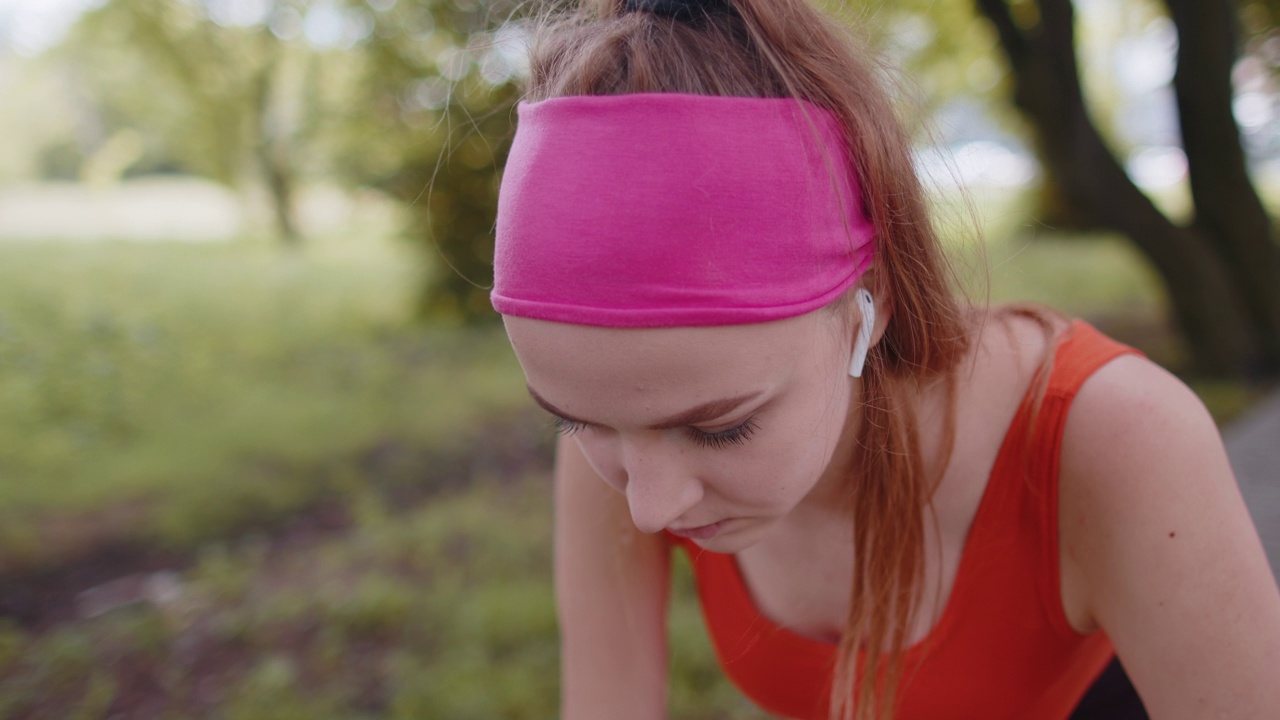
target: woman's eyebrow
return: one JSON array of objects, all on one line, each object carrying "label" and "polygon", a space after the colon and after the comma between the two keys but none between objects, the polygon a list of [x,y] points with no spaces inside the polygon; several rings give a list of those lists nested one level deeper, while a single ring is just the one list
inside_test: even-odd
[{"label": "woman's eyebrow", "polygon": [[[653,424],[650,429],[663,430],[706,422],[717,419],[734,411],[743,405],[760,397],[764,391],[757,391],[738,396],[708,401]],[[539,395],[532,387],[526,386],[531,398],[546,411],[571,422],[592,425],[599,425],[590,421],[574,417],[560,410]]]},{"label": "woman's eyebrow", "polygon": [[531,386],[526,385],[526,389],[533,400],[546,411],[565,420],[576,423],[587,424],[595,424],[575,417],[557,408],[538,394]]}]

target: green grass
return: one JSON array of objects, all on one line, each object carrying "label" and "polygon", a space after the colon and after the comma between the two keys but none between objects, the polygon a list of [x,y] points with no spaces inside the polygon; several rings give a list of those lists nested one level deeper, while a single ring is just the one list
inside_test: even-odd
[{"label": "green grass", "polygon": [[935,215],[965,291],[975,301],[994,304],[1019,301],[1039,302],[1076,317],[1135,316],[1158,323],[1164,315],[1163,291],[1158,278],[1132,244],[1119,235],[1104,233],[1071,233],[1053,230],[1030,220],[1026,212],[1032,200],[1019,193],[974,190],[966,196],[938,197],[933,199]]},{"label": "green grass", "polygon": [[245,243],[222,246],[0,244],[0,484],[0,566],[34,560],[63,543],[69,553],[108,534],[125,533],[184,546],[247,521],[288,512],[316,497],[362,483],[355,460],[371,447],[394,442],[417,448],[446,450],[463,443],[483,420],[525,407],[519,371],[499,331],[420,329],[406,316],[418,279],[410,256],[376,244],[367,252],[287,254],[266,246]]},{"label": "green grass", "polygon": [[1146,267],[1142,259],[1126,240],[1115,235],[1036,237],[1029,233],[1004,238],[989,245],[989,254],[992,302],[1031,300],[1047,304],[1071,315],[1080,317],[1136,314],[1155,318],[1161,315],[1162,292],[1157,276]]}]

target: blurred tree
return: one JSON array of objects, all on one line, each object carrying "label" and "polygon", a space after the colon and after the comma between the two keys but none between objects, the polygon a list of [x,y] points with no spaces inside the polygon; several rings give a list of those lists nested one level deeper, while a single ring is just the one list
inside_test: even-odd
[{"label": "blurred tree", "polygon": [[[340,147],[334,148],[335,161],[342,175],[384,190],[409,205],[412,237],[424,245],[432,261],[418,306],[422,314],[434,319],[467,322],[495,319],[487,298],[492,279],[493,228],[499,177],[513,130],[513,107],[519,96],[518,81],[525,70],[525,31],[514,15],[517,2],[460,0],[366,0],[374,10],[375,28],[364,48],[362,76],[346,117]],[[348,0],[349,6],[365,4],[365,0]]]},{"label": "blurred tree", "polygon": [[457,0],[110,0],[84,17],[62,52],[98,92],[111,130],[119,125],[142,128],[190,171],[233,185],[257,178],[270,193],[280,236],[288,240],[298,237],[292,209],[296,185],[304,172],[323,172],[338,181],[381,188],[406,203],[411,212],[410,234],[425,245],[434,259],[420,304],[424,314],[467,321],[492,315],[487,302],[497,184],[512,126],[511,110],[518,96],[516,79],[524,70],[522,27],[511,19],[517,3]]},{"label": "blurred tree", "polygon": [[[1082,92],[1075,49],[1074,10],[1071,0],[975,0],[978,11],[993,24],[1012,73],[1014,103],[1034,129],[1039,153],[1051,181],[1074,208],[1089,215],[1098,226],[1112,228],[1127,235],[1147,257],[1164,280],[1175,316],[1184,331],[1196,370],[1216,375],[1235,376],[1280,371],[1280,255],[1269,219],[1248,174],[1238,126],[1232,112],[1232,70],[1237,58],[1239,39],[1235,4],[1227,0],[1165,0],[1179,37],[1174,83],[1184,150],[1187,154],[1195,216],[1189,225],[1180,225],[1161,212],[1130,178],[1093,123]],[[1274,13],[1276,1],[1255,4]]]},{"label": "blurred tree", "polygon": [[288,41],[289,18],[301,22],[301,0],[265,0],[236,7],[217,0],[111,0],[85,16],[60,51],[91,87],[111,124],[139,128],[163,147],[162,153],[177,159],[187,170],[230,185],[242,185],[251,178],[260,179],[270,198],[277,232],[286,243],[295,244],[299,237],[293,209],[294,188],[302,168],[302,154],[323,113],[316,100],[318,54],[305,44]]}]

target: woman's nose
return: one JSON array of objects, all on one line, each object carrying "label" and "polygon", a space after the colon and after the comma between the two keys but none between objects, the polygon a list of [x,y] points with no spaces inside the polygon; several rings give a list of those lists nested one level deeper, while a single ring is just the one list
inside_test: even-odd
[{"label": "woman's nose", "polygon": [[664,438],[645,443],[623,442],[623,460],[626,477],[625,493],[634,525],[641,531],[647,533],[658,532],[670,525],[698,503],[703,498],[703,486],[681,449],[669,439]]}]

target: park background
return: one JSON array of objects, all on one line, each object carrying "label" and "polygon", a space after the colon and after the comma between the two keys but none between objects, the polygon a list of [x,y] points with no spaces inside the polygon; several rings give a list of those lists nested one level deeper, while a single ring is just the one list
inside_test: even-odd
[{"label": "park background", "polygon": [[[549,422],[526,400],[521,375],[487,306],[494,194],[524,68],[528,6],[480,0],[0,0],[0,718],[443,718],[547,718],[557,713],[557,646],[550,578]],[[917,161],[967,291],[979,301],[1036,300],[1086,318],[1185,377],[1224,425],[1246,414],[1274,387],[1280,360],[1280,270],[1273,220],[1280,211],[1280,3],[1076,0],[888,0],[826,4],[861,28],[899,73],[905,117],[919,118]],[[673,719],[761,718],[722,678],[705,638],[685,567],[679,567],[671,621]]]}]

